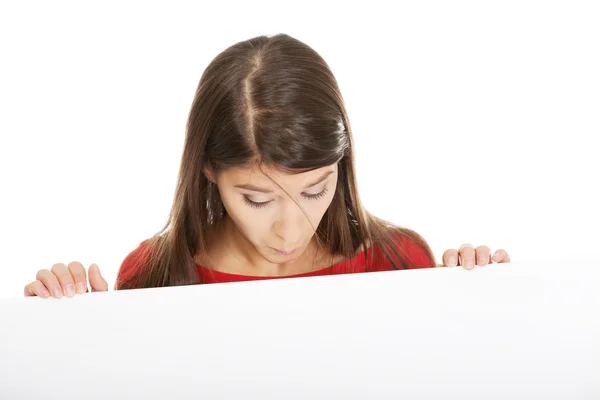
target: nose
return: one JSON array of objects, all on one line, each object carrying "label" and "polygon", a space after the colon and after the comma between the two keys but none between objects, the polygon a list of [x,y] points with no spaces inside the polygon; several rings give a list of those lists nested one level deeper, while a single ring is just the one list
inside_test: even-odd
[{"label": "nose", "polygon": [[281,238],[282,242],[280,245],[282,250],[291,250],[299,245],[302,240],[302,232],[306,219],[307,218],[299,207],[295,203],[290,207],[283,207],[277,219],[273,225],[273,230],[275,234]]}]

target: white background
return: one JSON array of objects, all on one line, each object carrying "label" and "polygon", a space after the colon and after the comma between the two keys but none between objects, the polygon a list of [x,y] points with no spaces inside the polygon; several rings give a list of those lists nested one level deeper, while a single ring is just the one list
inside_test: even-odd
[{"label": "white background", "polygon": [[467,242],[507,249],[514,260],[595,260],[597,256],[599,213],[597,137],[600,132],[600,14],[595,2],[560,1],[436,2],[308,2],[173,2],[13,2],[0,4],[0,250],[0,297],[21,296],[24,284],[34,279],[37,270],[61,262],[97,263],[111,286],[124,257],[165,223],[171,205],[190,104],[202,72],[217,54],[236,42],[263,34],[286,33],[310,45],[325,58],[338,80],[349,112],[356,145],[359,186],[362,198],[370,212],[423,234],[439,261],[444,250]]}]

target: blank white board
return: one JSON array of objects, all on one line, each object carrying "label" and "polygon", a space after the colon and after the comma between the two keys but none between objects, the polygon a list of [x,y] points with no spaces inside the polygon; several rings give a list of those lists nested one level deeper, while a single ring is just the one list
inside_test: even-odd
[{"label": "blank white board", "polygon": [[600,301],[598,264],[576,270],[566,263],[540,263],[491,265],[467,272],[459,267],[206,285],[86,294],[72,298],[55,299],[21,298],[0,300],[0,399],[106,399],[110,398],[179,399],[434,399],[504,399],[509,398],[600,399]]}]

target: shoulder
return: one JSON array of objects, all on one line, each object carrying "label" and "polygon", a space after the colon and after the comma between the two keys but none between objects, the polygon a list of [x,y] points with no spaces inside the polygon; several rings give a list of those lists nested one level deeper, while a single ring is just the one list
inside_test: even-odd
[{"label": "shoulder", "polygon": [[148,259],[150,254],[150,239],[146,239],[138,244],[136,248],[126,255],[119,269],[116,280],[115,289],[119,289],[122,288],[123,284],[135,276],[137,276]]},{"label": "shoulder", "polygon": [[435,258],[428,244],[419,234],[412,230],[403,228],[403,229],[392,232],[388,240],[381,240],[374,244],[373,249],[373,266],[375,270],[408,269],[414,269],[431,268],[436,266]]},{"label": "shoulder", "polygon": [[420,241],[412,238],[402,238],[399,244],[406,253],[410,262],[409,268],[417,269],[420,268],[426,268],[435,267],[435,258],[434,260],[429,247],[426,243]]}]

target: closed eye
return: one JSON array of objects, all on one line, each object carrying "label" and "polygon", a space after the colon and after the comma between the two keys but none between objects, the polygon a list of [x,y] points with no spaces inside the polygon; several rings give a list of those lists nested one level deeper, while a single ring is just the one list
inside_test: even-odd
[{"label": "closed eye", "polygon": [[[264,202],[256,202],[252,201],[246,196],[244,196],[244,199],[245,203],[251,207],[256,208],[262,208],[269,204],[272,200],[271,200]],[[327,192],[327,188],[324,189],[324,190],[318,193],[314,194],[309,194],[303,193],[302,196],[308,199],[312,200],[316,200],[322,198]]]},{"label": "closed eye", "polygon": [[245,203],[251,207],[256,208],[261,208],[265,206],[272,201],[260,202],[254,202],[250,200],[249,200],[247,196],[243,196],[244,198]]},{"label": "closed eye", "polygon": [[324,196],[327,192],[327,188],[324,189],[324,190],[316,194],[304,194],[304,193],[301,195],[308,199],[318,199]]}]

